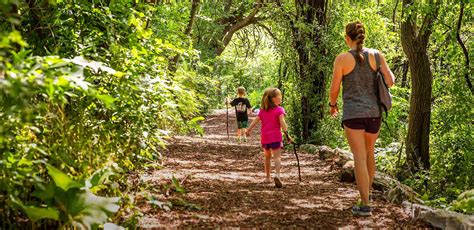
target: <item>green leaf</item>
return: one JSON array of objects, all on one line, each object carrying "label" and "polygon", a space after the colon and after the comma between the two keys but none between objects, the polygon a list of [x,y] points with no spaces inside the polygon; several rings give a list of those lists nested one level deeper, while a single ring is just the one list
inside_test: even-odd
[{"label": "green leaf", "polygon": [[55,208],[49,208],[51,207],[45,208],[40,208],[32,206],[25,206],[22,201],[15,199],[17,198],[11,197],[12,202],[20,206],[27,215],[30,220],[34,222],[35,222],[41,219],[50,219],[59,220],[59,211]]},{"label": "green leaf", "polygon": [[153,199],[149,201],[148,202],[148,203],[156,206],[163,210],[169,212],[167,211],[171,211],[172,203],[170,202],[162,202],[158,200]]},{"label": "green leaf", "polygon": [[77,182],[73,180],[68,176],[56,168],[48,164],[47,165],[48,173],[51,177],[57,186],[64,190],[64,191],[68,191],[71,188],[79,188],[83,186]]},{"label": "green leaf", "polygon": [[57,194],[57,198],[64,206],[67,211],[67,215],[71,217],[74,221],[79,222],[88,227],[98,224],[102,224],[106,222],[108,218],[108,216],[118,211],[120,207],[117,202],[121,199],[118,197],[113,197],[111,198],[96,196],[89,190],[70,189],[67,193]]},{"label": "green leaf", "polygon": [[91,188],[97,186],[101,184],[110,176],[114,174],[112,170],[109,168],[105,168],[103,169],[98,170],[87,180],[86,181],[86,186],[87,188]]},{"label": "green leaf", "polygon": [[182,187],[177,179],[173,176],[172,178],[172,182],[174,186],[176,191],[181,193],[185,193],[185,191],[184,187]]},{"label": "green leaf", "polygon": [[30,219],[34,222],[35,222],[41,219],[50,219],[59,220],[59,211],[55,208],[41,208],[30,206],[26,207],[25,205],[23,208],[29,218]]},{"label": "green leaf", "polygon": [[56,186],[53,184],[55,183],[51,183],[46,185],[42,184],[39,184],[37,189],[34,191],[32,195],[39,198],[44,201],[48,201],[54,198],[55,188]]},{"label": "green leaf", "polygon": [[105,105],[109,108],[113,108],[114,106],[114,102],[116,99],[108,95],[104,94],[99,94],[95,96],[100,100],[105,103]]},{"label": "green leaf", "polygon": [[14,42],[23,47],[27,47],[28,45],[22,38],[22,37],[19,31],[15,30],[11,32],[10,31],[9,38],[12,42]]}]

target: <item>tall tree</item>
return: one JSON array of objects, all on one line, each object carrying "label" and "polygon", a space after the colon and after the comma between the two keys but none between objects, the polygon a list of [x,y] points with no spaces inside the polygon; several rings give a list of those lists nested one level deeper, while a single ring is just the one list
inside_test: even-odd
[{"label": "tall tree", "polygon": [[[302,137],[305,142],[309,141],[311,137],[311,131],[318,129],[324,114],[324,107],[323,103],[326,91],[326,80],[320,63],[325,53],[324,45],[322,39],[326,22],[326,13],[328,0],[297,0],[295,3],[296,14],[286,13],[285,16],[289,23],[292,32],[293,42],[293,46],[296,51],[298,56],[297,69],[302,94],[301,95]],[[280,8],[283,9],[282,2],[278,1]]]},{"label": "tall tree", "polygon": [[[433,79],[427,50],[430,35],[431,35],[433,26],[438,14],[439,6],[437,2],[430,0],[428,6],[426,14],[422,17],[419,7],[413,0],[403,0],[403,4],[402,15],[403,19],[401,23],[401,40],[403,49],[408,59],[411,75],[411,82],[412,90],[410,100],[409,122],[406,148],[407,162],[408,169],[412,172],[416,172],[423,168],[430,169],[429,143],[432,84]],[[421,21],[421,25],[417,24]]]}]

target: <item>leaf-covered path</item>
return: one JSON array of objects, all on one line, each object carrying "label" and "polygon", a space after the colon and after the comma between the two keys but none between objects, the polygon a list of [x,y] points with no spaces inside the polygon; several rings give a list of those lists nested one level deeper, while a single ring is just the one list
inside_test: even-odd
[{"label": "leaf-covered path", "polygon": [[[299,153],[303,182],[298,184],[296,161],[292,152],[285,150],[282,160],[282,181],[285,187],[278,189],[272,184],[263,183],[264,178],[262,154],[259,143],[259,133],[257,128],[247,143],[237,143],[233,133],[236,127],[234,113],[229,111],[231,139],[227,140],[225,111],[220,110],[209,116],[203,123],[205,133],[204,137],[194,136],[183,136],[175,138],[165,162],[166,168],[147,171],[136,178],[142,183],[148,184],[147,189],[135,195],[135,199],[143,201],[139,207],[144,214],[140,222],[141,228],[200,227],[312,227],[318,228],[353,227],[428,227],[424,223],[413,220],[398,206],[385,202],[381,196],[374,201],[373,217],[355,217],[351,214],[350,207],[358,198],[358,193],[354,184],[338,182],[338,170],[333,170],[329,161],[320,161],[317,156]],[[185,194],[180,193],[171,183],[173,174],[186,190]],[[173,204],[169,211],[167,203]]]}]

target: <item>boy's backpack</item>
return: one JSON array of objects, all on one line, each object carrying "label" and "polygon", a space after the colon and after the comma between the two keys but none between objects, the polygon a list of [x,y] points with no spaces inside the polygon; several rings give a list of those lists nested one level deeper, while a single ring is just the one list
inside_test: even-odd
[{"label": "boy's backpack", "polygon": [[392,97],[386,83],[385,82],[383,74],[382,75],[381,70],[380,57],[378,51],[376,51],[375,54],[375,58],[377,67],[376,72],[376,82],[375,86],[376,90],[375,90],[378,101],[378,103],[381,108],[385,113],[386,117],[388,117],[388,111],[391,109],[392,105]]}]

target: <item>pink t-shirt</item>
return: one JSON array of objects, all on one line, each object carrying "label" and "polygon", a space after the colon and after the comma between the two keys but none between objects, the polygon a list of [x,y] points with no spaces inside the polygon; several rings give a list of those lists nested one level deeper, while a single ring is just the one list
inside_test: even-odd
[{"label": "pink t-shirt", "polygon": [[267,111],[261,110],[259,112],[258,116],[261,121],[261,144],[267,144],[275,142],[282,142],[282,136],[279,118],[280,115],[285,115],[285,112],[283,108],[279,106],[276,107]]}]

